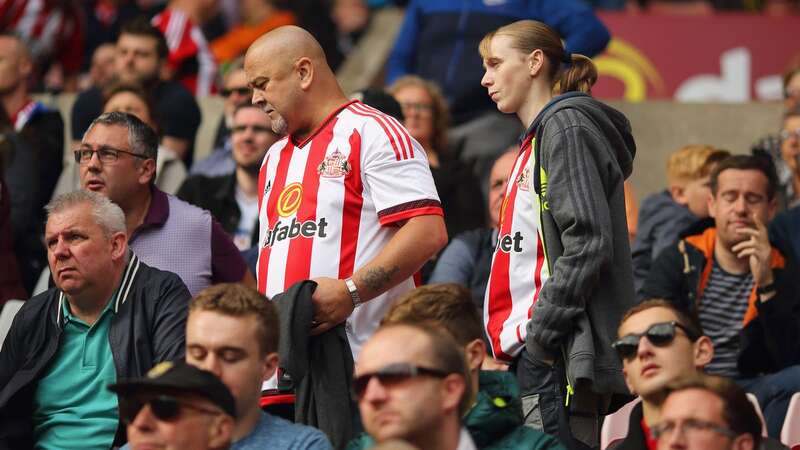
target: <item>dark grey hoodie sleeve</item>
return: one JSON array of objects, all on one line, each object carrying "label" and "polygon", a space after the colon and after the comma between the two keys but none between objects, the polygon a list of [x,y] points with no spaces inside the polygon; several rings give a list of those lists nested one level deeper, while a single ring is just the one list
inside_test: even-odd
[{"label": "dark grey hoodie sleeve", "polygon": [[[545,125],[540,146],[541,163],[547,175],[546,201],[559,232],[563,252],[551,267],[551,275],[544,284],[528,327],[529,338],[528,349],[534,353],[543,348],[551,356],[556,354],[566,335],[570,334],[579,315],[584,312],[587,300],[598,287],[599,275],[602,269],[612,263],[614,250],[612,222],[608,199],[609,186],[613,186],[610,173],[618,162],[604,149],[608,147],[601,132],[579,112],[573,109],[566,109],[554,114]],[[545,237],[545,246],[553,239]]]}]

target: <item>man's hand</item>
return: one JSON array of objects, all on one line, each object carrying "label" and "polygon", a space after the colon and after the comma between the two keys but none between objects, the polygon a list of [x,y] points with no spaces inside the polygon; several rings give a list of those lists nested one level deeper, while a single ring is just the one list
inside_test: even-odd
[{"label": "man's hand", "polygon": [[317,283],[317,287],[312,296],[312,301],[314,304],[314,317],[311,331],[311,335],[317,335],[322,333],[345,321],[350,315],[354,308],[352,299],[347,288],[344,280],[322,277],[311,280]]},{"label": "man's hand", "polygon": [[757,286],[765,286],[773,283],[774,279],[772,268],[770,267],[772,249],[768,237],[768,232],[766,227],[754,213],[753,217],[756,228],[742,228],[737,231],[750,237],[748,239],[733,246],[732,250],[740,259],[749,258],[749,267]]}]

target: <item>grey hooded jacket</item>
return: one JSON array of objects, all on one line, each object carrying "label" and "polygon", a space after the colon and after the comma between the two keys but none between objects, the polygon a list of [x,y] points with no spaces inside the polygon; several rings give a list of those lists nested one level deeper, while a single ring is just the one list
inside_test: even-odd
[{"label": "grey hooded jacket", "polygon": [[621,372],[621,363],[611,347],[621,315],[635,303],[630,248],[628,238],[623,188],[623,182],[631,174],[635,148],[629,122],[623,114],[583,93],[571,92],[556,97],[545,106],[526,132],[526,138],[535,135],[534,190],[540,196],[542,232],[550,273],[533,308],[525,347],[534,358],[546,360],[558,355],[564,355],[568,379],[571,385],[589,387],[596,394],[628,394]]}]

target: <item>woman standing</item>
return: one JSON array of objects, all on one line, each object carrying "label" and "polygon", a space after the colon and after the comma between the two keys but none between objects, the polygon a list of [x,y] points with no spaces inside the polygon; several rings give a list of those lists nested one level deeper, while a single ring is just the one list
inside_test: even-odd
[{"label": "woman standing", "polygon": [[[632,170],[635,147],[628,120],[622,114],[588,95],[598,73],[590,58],[565,52],[559,35],[543,23],[527,20],[510,24],[488,34],[479,45],[486,72],[481,82],[501,112],[515,114],[527,128],[509,181],[501,217],[500,230],[485,301],[484,316],[494,355],[509,362],[520,383],[526,420],[559,437],[568,448],[596,447],[598,415],[606,412],[597,406],[607,404],[612,394],[626,394],[620,362],[610,347],[623,312],[633,305],[634,297],[623,185]],[[603,394],[603,402],[592,393]]]}]

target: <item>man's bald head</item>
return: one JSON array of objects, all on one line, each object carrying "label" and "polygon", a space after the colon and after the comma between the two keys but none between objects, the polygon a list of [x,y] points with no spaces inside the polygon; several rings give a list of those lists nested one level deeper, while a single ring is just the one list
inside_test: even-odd
[{"label": "man's bald head", "polygon": [[277,28],[259,37],[249,48],[245,57],[245,61],[251,58],[260,59],[264,57],[275,58],[282,58],[284,63],[293,63],[303,57],[307,57],[316,65],[323,63],[327,64],[324,52],[318,41],[305,29],[292,25]]}]

